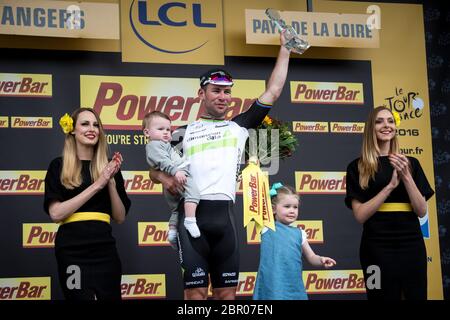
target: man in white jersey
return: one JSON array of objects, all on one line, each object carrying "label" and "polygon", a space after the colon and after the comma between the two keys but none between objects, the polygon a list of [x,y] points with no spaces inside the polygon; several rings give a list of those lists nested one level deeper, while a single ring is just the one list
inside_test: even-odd
[{"label": "man in white jersey", "polygon": [[[214,299],[229,300],[235,299],[239,273],[239,247],[233,210],[236,188],[236,176],[241,157],[244,150],[249,128],[256,128],[268,113],[272,105],[281,94],[287,75],[290,52],[284,45],[285,41],[281,34],[281,46],[275,66],[270,77],[265,91],[252,105],[247,111],[230,120],[224,120],[231,99],[232,77],[224,70],[218,69],[210,70],[201,76],[198,96],[204,102],[205,113],[200,119],[188,125],[186,129],[178,128],[173,134],[174,142],[181,131],[185,134],[182,139],[183,151],[190,164],[189,170],[200,192],[200,202],[197,208],[196,217],[202,235],[198,238],[192,238],[181,223],[178,227],[178,246],[184,281],[184,297],[188,300],[207,299],[209,280],[210,275]],[[161,182],[166,190],[174,192],[181,187],[173,178],[160,171],[151,171],[152,180]],[[180,206],[180,221],[184,218],[183,206]]]}]

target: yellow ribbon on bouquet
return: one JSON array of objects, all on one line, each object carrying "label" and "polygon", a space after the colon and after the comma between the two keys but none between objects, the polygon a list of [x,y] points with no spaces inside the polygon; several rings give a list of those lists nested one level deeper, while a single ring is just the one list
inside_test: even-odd
[{"label": "yellow ribbon on bouquet", "polygon": [[260,233],[263,227],[267,227],[275,231],[275,227],[271,201],[269,191],[270,186],[267,175],[263,173],[256,159],[250,159],[248,165],[242,172],[243,200],[243,204],[244,208],[243,213],[243,218],[244,228],[248,225],[251,220],[255,221],[256,232]]}]

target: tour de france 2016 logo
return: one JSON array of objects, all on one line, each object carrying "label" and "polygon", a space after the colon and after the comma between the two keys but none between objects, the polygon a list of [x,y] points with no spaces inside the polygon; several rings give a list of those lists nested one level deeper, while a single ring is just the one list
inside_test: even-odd
[{"label": "tour de france 2016 logo", "polygon": [[415,91],[408,91],[401,88],[395,87],[394,94],[385,98],[382,105],[389,108],[393,111],[395,111],[399,113],[402,120],[419,119],[423,114],[425,105],[423,100],[419,97],[419,93]]},{"label": "tour de france 2016 logo", "polygon": [[202,4],[198,3],[190,3],[189,1],[167,2],[159,6],[153,2],[140,0],[139,1],[133,0],[129,9],[129,19],[132,30],[138,39],[143,43],[149,47],[160,52],[171,54],[182,54],[194,51],[199,49],[209,42],[202,40],[188,48],[182,48],[174,49],[179,46],[179,42],[174,39],[172,48],[162,47],[155,38],[151,39],[150,35],[162,34],[163,33],[153,31],[149,33],[149,28],[159,28],[163,31],[172,28],[178,28],[179,37],[183,37],[179,32],[184,29],[188,32],[192,32],[192,28],[212,29],[217,27],[216,23],[211,22],[212,17],[206,17],[202,16]]}]

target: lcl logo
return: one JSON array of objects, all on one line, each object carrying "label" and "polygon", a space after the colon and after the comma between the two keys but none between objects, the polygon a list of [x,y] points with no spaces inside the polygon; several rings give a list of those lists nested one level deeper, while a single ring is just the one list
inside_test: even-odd
[{"label": "lcl logo", "polygon": [[[150,8],[150,1],[139,0],[137,4],[137,14],[139,23],[144,26],[157,26],[186,27],[190,23],[199,28],[217,28],[215,23],[206,22],[202,20],[202,5],[199,3],[192,3],[192,6],[182,2],[168,2],[161,5],[157,8],[153,2]],[[141,32],[138,31],[133,20],[133,8],[134,10],[136,0],[133,1],[130,7],[129,16],[131,26],[138,39],[148,46],[158,51],[173,54],[180,54],[194,51],[205,45],[209,41],[206,41],[196,47],[189,49],[177,51],[165,49],[159,47],[145,39]],[[192,14],[192,21],[179,18],[180,9],[186,13],[185,17],[190,17]],[[178,21],[174,17],[174,12],[178,13]],[[155,19],[157,15],[158,20]]]}]

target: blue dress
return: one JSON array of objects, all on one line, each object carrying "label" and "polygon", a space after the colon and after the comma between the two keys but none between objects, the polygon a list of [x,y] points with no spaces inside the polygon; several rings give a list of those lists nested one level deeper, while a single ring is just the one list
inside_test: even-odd
[{"label": "blue dress", "polygon": [[282,224],[277,221],[275,223],[276,231],[269,229],[261,235],[261,241],[260,262],[253,297],[254,300],[308,300],[302,277],[302,234],[300,229]]}]

